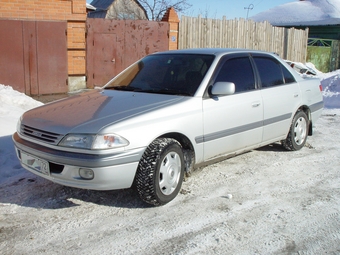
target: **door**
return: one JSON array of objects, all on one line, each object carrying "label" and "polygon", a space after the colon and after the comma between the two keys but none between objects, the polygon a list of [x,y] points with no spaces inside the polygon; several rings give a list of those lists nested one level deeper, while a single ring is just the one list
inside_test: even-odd
[{"label": "door", "polygon": [[301,97],[300,89],[291,73],[278,61],[274,58],[262,56],[254,56],[253,58],[260,76],[262,89],[261,90],[264,107],[264,118],[263,141],[264,143],[273,142],[286,136],[289,130],[291,120],[300,103]]},{"label": "door", "polygon": [[112,74],[116,73],[116,65],[122,62],[116,58],[118,57],[116,54],[117,38],[116,34],[108,34],[110,33],[104,34],[96,33],[94,34],[93,49],[94,50],[93,57],[93,65],[94,69],[93,78],[93,86],[102,86],[106,84],[109,80],[113,78]]},{"label": "door", "polygon": [[216,96],[203,100],[204,137],[204,159],[209,160],[215,157],[241,150],[261,142],[262,138],[263,110],[262,100],[260,91],[256,87],[255,78],[251,62],[248,55],[239,55],[236,57],[228,58],[221,61],[221,67],[215,76],[214,83],[222,81],[227,82],[233,82],[235,85],[235,94],[224,96]]},{"label": "door", "polygon": [[1,52],[0,61],[0,84],[11,85],[13,89],[17,90],[21,92],[25,92],[25,69],[23,60],[24,52],[23,46],[22,44],[23,40],[22,29],[22,22],[18,20],[0,20],[0,54]]},{"label": "door", "polygon": [[40,95],[56,93],[66,93],[68,90],[68,86],[67,82],[68,76],[67,44],[67,37],[66,33],[67,27],[67,22],[36,22],[36,28],[37,66],[38,88],[38,94]]},{"label": "door", "polygon": [[0,20],[0,84],[11,85],[14,89],[29,95],[37,95],[57,93],[64,93],[68,91],[67,81],[68,75],[67,44],[67,38],[66,33],[67,25],[67,21],[30,21],[8,20]]},{"label": "door", "polygon": [[112,78],[129,66],[141,58],[149,54],[156,52],[164,51],[169,49],[169,40],[168,35],[169,27],[169,23],[165,22],[158,22],[142,20],[112,20],[91,18],[87,20],[87,36],[86,43],[87,47],[86,56],[87,87],[91,88],[104,85]]}]

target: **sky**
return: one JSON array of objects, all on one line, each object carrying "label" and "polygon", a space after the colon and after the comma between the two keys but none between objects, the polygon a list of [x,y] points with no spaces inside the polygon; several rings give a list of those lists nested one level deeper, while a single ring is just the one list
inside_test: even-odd
[{"label": "sky", "polygon": [[[241,18],[245,18],[250,17],[261,12],[282,4],[300,1],[298,0],[207,0],[186,0],[193,6],[185,12],[179,14],[179,19],[181,15],[196,17],[196,16],[200,15],[204,17],[220,19],[224,16],[228,19]],[[87,0],[87,3],[91,3],[93,0]]]},{"label": "sky", "polygon": [[183,15],[196,17],[194,16],[200,15],[204,17],[220,19],[224,16],[228,19],[241,18],[245,18],[250,17],[254,15],[267,10],[276,6],[281,5],[287,3],[299,1],[299,0],[243,0],[208,0],[210,1],[202,0],[187,0],[193,6]]}]

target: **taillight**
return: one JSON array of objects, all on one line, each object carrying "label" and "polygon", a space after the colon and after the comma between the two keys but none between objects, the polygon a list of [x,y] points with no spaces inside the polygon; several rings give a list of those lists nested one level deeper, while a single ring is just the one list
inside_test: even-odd
[{"label": "taillight", "polygon": [[321,83],[319,86],[320,91],[321,93],[323,89]]}]

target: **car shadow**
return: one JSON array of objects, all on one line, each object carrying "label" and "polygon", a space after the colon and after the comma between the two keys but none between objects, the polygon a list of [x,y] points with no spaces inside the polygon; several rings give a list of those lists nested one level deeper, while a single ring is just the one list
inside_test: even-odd
[{"label": "car shadow", "polygon": [[151,206],[140,200],[138,194],[133,188],[121,190],[105,191],[87,190],[63,186],[44,179],[29,172],[28,172],[12,178],[13,180],[4,184],[0,184],[0,193],[5,195],[0,196],[0,203],[9,204],[16,204],[22,206],[40,209],[59,209],[80,206],[85,202],[103,206],[125,208],[147,208]]},{"label": "car shadow", "polygon": [[276,152],[274,151],[279,152],[288,152],[281,144],[281,143],[277,142],[279,143],[275,143],[271,144],[255,149],[257,151],[271,151]]},{"label": "car shadow", "polygon": [[136,190],[132,188],[123,190],[105,191],[86,190],[82,189],[67,187],[57,184],[36,175],[22,168],[15,152],[14,144],[10,135],[8,136],[0,136],[0,204],[16,204],[22,206],[40,209],[58,209],[79,206],[85,202],[104,206],[126,208],[145,208],[152,207],[140,199]]}]

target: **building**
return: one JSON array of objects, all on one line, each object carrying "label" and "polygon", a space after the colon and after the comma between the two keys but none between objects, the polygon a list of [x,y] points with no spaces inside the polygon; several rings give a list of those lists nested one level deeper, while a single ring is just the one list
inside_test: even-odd
[{"label": "building", "polygon": [[300,0],[295,2],[280,5],[251,17],[251,19],[257,22],[267,21],[274,26],[286,27],[288,28],[292,27],[304,29],[309,28],[309,41],[307,61],[314,63],[319,70],[326,72],[335,70],[340,67],[340,51],[339,47],[340,43],[340,0]]},{"label": "building", "polygon": [[86,44],[85,40],[86,28],[86,0],[18,0],[14,1],[8,0],[1,1],[0,20],[0,50],[1,54],[0,63],[0,83],[13,86],[13,88],[29,95],[33,95],[55,93],[62,93],[86,87],[86,81],[85,77],[86,69]]},{"label": "building", "polygon": [[91,4],[96,10],[88,13],[88,18],[100,18],[120,20],[143,20],[148,19],[147,13],[145,9],[141,5],[138,1],[134,0],[92,0]]}]

